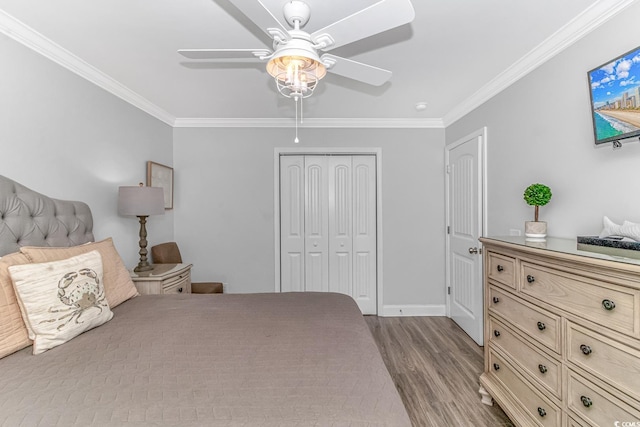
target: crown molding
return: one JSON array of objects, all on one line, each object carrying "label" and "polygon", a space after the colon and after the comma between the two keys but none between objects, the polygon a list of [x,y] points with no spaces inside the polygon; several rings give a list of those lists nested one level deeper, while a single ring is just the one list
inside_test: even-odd
[{"label": "crown molding", "polygon": [[[368,118],[305,118],[303,122],[298,124],[298,128],[444,128],[443,120],[437,118],[415,119],[387,118],[388,119]],[[296,121],[292,118],[177,118],[174,123],[174,127],[178,128],[189,127],[239,127],[270,128],[274,127],[281,128],[291,128],[296,126]]]},{"label": "crown molding", "polygon": [[172,126],[176,118],[148,100],[86,62],[4,11],[0,10],[0,32],[5,35],[80,76],[163,122]]},{"label": "crown molding", "polygon": [[[408,119],[400,118],[383,119],[371,118],[307,118],[298,126],[304,128],[445,128],[472,111],[613,17],[626,8],[640,0],[599,0],[481,88],[471,96],[448,112],[443,118]],[[102,88],[161,121],[174,127],[295,127],[295,119],[289,118],[177,118],[158,106],[99,70],[46,37],[0,9],[0,33],[5,35]]]},{"label": "crown molding", "polygon": [[442,118],[445,127],[450,125],[475,109],[559,53],[573,44],[638,0],[599,0],[549,37],[523,57],[482,87],[470,97],[455,107]]},{"label": "crown molding", "polygon": [[[0,9],[0,32],[103,89],[167,124],[174,127],[295,127],[295,120],[291,118],[259,118],[255,119],[241,118],[177,118],[166,111],[99,70],[64,48],[15,18]],[[361,119],[351,118],[309,118],[297,126],[304,128],[445,128],[441,119],[388,119],[366,118]]]}]

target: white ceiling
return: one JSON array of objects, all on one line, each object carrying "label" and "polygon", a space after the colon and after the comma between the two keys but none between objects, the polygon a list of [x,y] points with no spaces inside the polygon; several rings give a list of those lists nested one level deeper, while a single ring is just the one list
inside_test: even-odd
[{"label": "white ceiling", "polygon": [[[179,48],[271,48],[270,38],[227,0],[0,0],[0,31],[21,41],[171,124],[174,119],[187,123],[192,119],[223,123],[235,120],[245,121],[289,119],[294,115],[293,102],[278,94],[262,63],[223,64],[210,61],[188,61],[176,52]],[[393,71],[392,80],[381,87],[374,87],[335,75],[328,75],[304,105],[305,117],[316,119],[359,119],[449,122],[495,93],[635,0],[412,0],[417,18],[411,23],[331,51],[331,53]],[[306,0],[311,8],[311,18],[305,30],[311,32],[372,4],[378,0]],[[285,0],[261,0],[280,19]],[[425,111],[416,111],[415,106],[419,101],[428,103]]]}]

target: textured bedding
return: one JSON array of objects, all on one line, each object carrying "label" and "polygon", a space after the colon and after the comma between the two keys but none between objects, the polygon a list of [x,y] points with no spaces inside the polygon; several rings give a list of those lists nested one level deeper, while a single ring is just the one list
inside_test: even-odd
[{"label": "textured bedding", "polygon": [[329,293],[285,293],[281,294],[153,295],[136,297],[114,308],[113,320],[41,355],[33,356],[29,347],[0,360],[0,426],[136,425],[218,426],[410,426],[408,416],[364,320],[354,301],[346,296]]}]

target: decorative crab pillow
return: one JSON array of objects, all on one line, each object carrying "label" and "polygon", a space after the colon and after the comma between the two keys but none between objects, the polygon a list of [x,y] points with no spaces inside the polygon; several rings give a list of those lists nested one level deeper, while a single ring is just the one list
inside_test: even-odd
[{"label": "decorative crab pillow", "polygon": [[97,250],[63,260],[45,263],[10,266],[9,270],[29,336],[33,341],[33,355],[38,354],[69,341],[83,332],[109,321],[113,315],[107,302],[102,281],[103,277],[102,258]]}]

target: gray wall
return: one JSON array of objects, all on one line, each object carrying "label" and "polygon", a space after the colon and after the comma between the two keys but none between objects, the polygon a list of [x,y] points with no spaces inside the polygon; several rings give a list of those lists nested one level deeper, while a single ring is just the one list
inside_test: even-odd
[{"label": "gray wall", "polygon": [[637,173],[640,163],[640,145],[637,141],[624,145],[622,149],[613,151],[610,145],[596,148],[593,140],[587,72],[592,69],[636,47],[640,39],[640,26],[636,23],[640,12],[640,4],[636,4],[583,39],[446,129],[446,141],[450,143],[483,126],[488,126],[488,235],[507,235],[510,229],[523,229],[525,220],[533,220],[533,209],[524,202],[522,196],[524,190],[530,183],[541,182],[550,186],[553,193],[552,201],[540,210],[541,218],[549,223],[549,235],[574,238],[578,235],[591,235],[600,233],[604,214],[619,223],[625,220],[640,222],[640,183]]},{"label": "gray wall", "polygon": [[[216,280],[226,282],[229,292],[273,292],[275,287],[274,218],[274,147],[293,147],[294,129],[198,128],[175,128],[174,133],[174,165],[181,175],[175,193],[175,235],[184,257],[194,264],[193,280]],[[443,163],[444,129],[304,129],[300,131],[301,147],[382,147],[382,192],[384,263],[384,305],[441,305],[445,303],[444,286],[444,182]]]},{"label": "gray wall", "polygon": [[[0,34],[0,51],[3,61],[0,89],[0,134],[2,141],[0,173],[52,197],[87,201],[94,211],[97,239],[112,236],[127,265],[137,263],[137,219],[119,217],[116,212],[117,187],[145,181],[145,161],[152,160],[175,167],[175,209],[164,216],[149,218],[150,244],[175,239],[179,242],[185,259],[194,263],[194,280],[216,279],[227,283],[229,292],[271,292],[274,288],[274,186],[273,148],[292,146],[293,129],[172,129],[163,123]],[[536,181],[551,185],[555,197],[541,211],[542,219],[549,221],[549,234],[568,237],[599,233],[603,214],[619,222],[625,219],[640,223],[640,183],[635,177],[640,146],[636,141],[617,151],[593,145],[586,71],[638,45],[640,29],[632,17],[640,15],[640,4],[629,9],[446,129],[429,129],[301,129],[301,144],[310,147],[382,147],[383,166],[384,305],[444,305],[444,205],[443,146],[487,125],[488,129],[488,234],[507,234],[510,228],[522,229],[524,221],[532,218],[533,210],[522,201],[523,188]]]},{"label": "gray wall", "polygon": [[[2,60],[0,84],[0,173],[34,190],[55,198],[79,200],[89,203],[94,215],[96,239],[112,236],[119,252],[128,266],[136,265],[138,258],[138,218],[118,217],[117,212],[117,186],[132,185],[146,181],[146,161],[151,160],[170,165],[172,161],[172,128],[5,36],[0,34],[0,56]],[[149,239],[151,243],[169,240],[173,237],[173,212],[168,210],[167,215],[149,218],[148,225]]]}]

